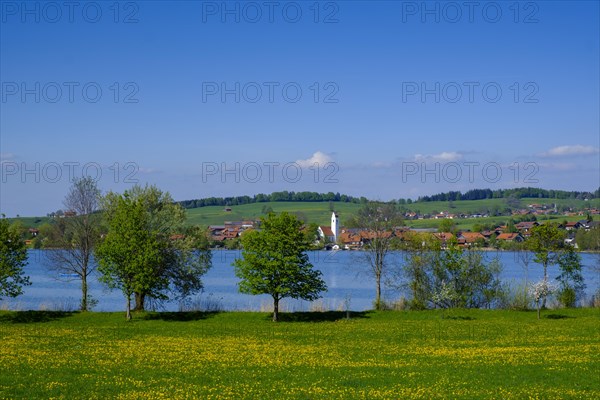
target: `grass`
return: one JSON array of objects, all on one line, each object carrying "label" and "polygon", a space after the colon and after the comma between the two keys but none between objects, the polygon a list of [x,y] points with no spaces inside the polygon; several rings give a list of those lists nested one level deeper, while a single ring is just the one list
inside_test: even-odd
[{"label": "grass", "polygon": [[538,321],[535,312],[467,310],[408,312],[375,312],[353,313],[353,318],[346,321],[344,312],[283,314],[283,323],[271,323],[267,313],[155,313],[137,314],[132,322],[125,322],[123,313],[88,313],[0,312],[0,398],[128,399],[187,398],[292,398],[296,399],[397,398],[433,399],[438,398],[554,399],[573,398],[600,398],[600,314],[598,309],[546,310]]},{"label": "grass", "polygon": [[[188,218],[188,224],[204,226],[213,225],[221,225],[226,221],[253,220],[265,215],[262,208],[269,207],[276,212],[286,211],[292,213],[297,213],[310,223],[314,222],[320,225],[330,226],[331,211],[329,202],[265,202],[230,207],[232,211],[226,212],[224,206],[213,206],[190,209],[186,210]],[[486,199],[484,200],[467,200],[452,202],[452,209],[449,202],[423,202],[404,205],[408,210],[431,214],[435,212],[446,211],[452,213],[469,213],[486,212],[495,208],[502,210],[506,207],[505,199]],[[567,205],[576,209],[587,207],[600,207],[600,199],[596,199],[586,202],[582,200],[570,199],[551,199],[525,198],[520,200],[521,207],[524,208],[533,203],[551,205],[555,203],[559,205]],[[470,219],[455,219],[460,229],[472,229],[474,224],[493,223],[504,223],[511,217],[505,216],[497,217]],[[342,225],[359,210],[361,204],[333,202],[333,207],[340,216]],[[438,228],[440,220],[430,219],[428,220],[414,220],[406,221],[407,225],[417,228]],[[25,227],[39,227],[42,223],[52,221],[47,217],[18,217]],[[583,218],[579,216],[573,217],[551,216],[558,221],[576,221]]]},{"label": "grass", "polygon": [[[278,213],[284,211],[292,213],[298,213],[305,218],[309,222],[315,222],[320,225],[325,225],[329,226],[331,222],[331,212],[329,202],[267,202],[233,206],[231,207],[232,211],[226,212],[224,207],[220,206],[213,206],[190,209],[187,210],[188,224],[195,225],[221,225],[226,221],[253,220],[265,215],[262,211],[264,207],[270,207],[273,211]],[[350,216],[354,214],[360,208],[360,204],[348,203],[334,202],[335,211],[339,213],[342,222]]]},{"label": "grass", "polygon": [[[329,202],[265,202],[236,206],[232,206],[230,212],[225,212],[225,207],[219,206],[204,207],[187,210],[188,224],[205,226],[210,225],[220,225],[227,221],[253,220],[265,215],[262,211],[264,207],[271,207],[273,211],[278,212],[286,211],[293,213],[300,213],[309,222],[315,222],[320,225],[330,226],[331,212]],[[469,213],[484,212],[495,207],[503,210],[506,205],[504,199],[488,199],[486,200],[470,200],[458,201],[453,203],[454,208],[450,208],[448,202],[424,202],[405,205],[407,209],[424,213],[447,211],[451,213]],[[585,206],[600,207],[600,200],[585,202],[581,200],[531,199],[521,199],[522,208],[532,203],[545,204],[566,204],[576,208]],[[504,223],[511,217],[507,216],[472,219],[456,219],[457,224],[460,229],[472,229],[474,224]],[[334,202],[333,206],[340,217],[342,225],[361,208],[359,204]],[[428,219],[426,220],[407,220],[406,224],[415,228],[437,228],[441,220]],[[548,218],[561,222],[564,220],[573,221],[582,220],[581,216],[570,217],[558,216],[548,216]],[[538,220],[542,220],[546,216],[539,216]]]}]

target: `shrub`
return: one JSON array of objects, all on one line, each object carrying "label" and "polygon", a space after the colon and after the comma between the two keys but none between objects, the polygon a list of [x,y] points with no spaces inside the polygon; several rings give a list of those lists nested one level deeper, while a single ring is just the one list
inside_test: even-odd
[{"label": "shrub", "polygon": [[564,287],[558,292],[557,296],[558,300],[562,306],[566,308],[570,308],[575,307],[577,296],[575,289],[568,287]]}]

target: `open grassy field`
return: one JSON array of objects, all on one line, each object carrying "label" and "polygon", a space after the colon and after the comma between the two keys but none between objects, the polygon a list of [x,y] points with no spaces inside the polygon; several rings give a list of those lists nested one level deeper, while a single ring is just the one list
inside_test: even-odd
[{"label": "open grassy field", "polygon": [[[269,207],[276,212],[286,211],[292,213],[296,212],[301,214],[310,222],[315,222],[320,225],[330,225],[331,212],[329,202],[267,202],[235,206],[231,207],[232,211],[226,212],[223,206],[213,206],[191,209],[187,210],[189,224],[196,225],[220,225],[227,221],[236,221],[248,219],[256,219],[264,215],[263,208]],[[507,206],[504,199],[490,199],[486,200],[469,200],[453,202],[454,209],[450,207],[448,202],[424,202],[405,205],[406,208],[423,213],[446,211],[453,213],[469,213],[484,212],[495,207],[502,209]],[[585,206],[600,207],[600,200],[595,200],[591,202],[585,202],[581,200],[528,199],[521,199],[521,204],[523,208],[532,203],[543,204],[566,204],[576,208]],[[340,217],[342,225],[360,208],[360,204],[333,202],[333,206]],[[502,223],[508,221],[508,216],[474,219],[457,219],[456,221],[460,229],[471,229],[475,223]],[[440,222],[439,220],[432,219],[428,220],[415,220],[407,221],[407,225],[417,228],[437,228]],[[552,216],[558,221],[563,221],[566,217],[560,216]],[[570,217],[566,220],[578,220],[582,217]]]},{"label": "open grassy field", "polygon": [[[308,222],[315,222],[320,225],[330,225],[331,219],[331,213],[329,202],[264,202],[237,206],[233,206],[231,212],[226,212],[223,206],[213,206],[190,209],[187,210],[188,219],[188,223],[194,225],[221,225],[225,221],[253,220],[265,215],[262,211],[264,207],[270,207],[275,212],[279,212],[286,211],[292,213],[300,213],[306,218]],[[360,204],[348,203],[334,202],[334,208],[339,215],[342,222],[357,211],[360,207]]]},{"label": "open grassy field", "polygon": [[[264,215],[263,208],[269,207],[276,212],[286,211],[292,213],[299,213],[309,222],[314,222],[320,225],[330,225],[331,211],[329,202],[265,202],[236,206],[232,206],[232,212],[226,212],[223,206],[213,206],[191,209],[187,210],[188,224],[204,226],[213,225],[221,225],[226,221],[254,220]],[[496,208],[503,210],[506,206],[506,201],[502,199],[487,199],[485,200],[468,200],[452,202],[452,209],[448,202],[423,202],[404,205],[408,210],[431,214],[435,212],[446,211],[453,213],[469,213],[484,212]],[[555,203],[576,208],[589,207],[600,208],[600,199],[588,201],[569,199],[549,199],[525,198],[520,200],[521,207],[525,208],[529,204],[535,203],[551,205]],[[333,202],[333,207],[340,216],[342,226],[360,208],[360,204]],[[508,216],[477,219],[460,219],[456,220],[460,229],[471,229],[475,223],[501,223],[506,221]],[[47,217],[22,217],[18,218],[25,227],[37,227],[43,223],[52,221]],[[407,225],[417,228],[437,228],[440,220],[421,220],[407,221]],[[573,221],[581,219],[581,217],[571,217],[566,220]],[[557,216],[558,221],[565,220],[564,216]]]},{"label": "open grassy field", "polygon": [[535,312],[468,310],[409,312],[374,312],[354,313],[349,321],[342,312],[283,314],[284,321],[275,325],[266,313],[149,313],[136,315],[132,322],[125,322],[123,313],[98,313],[0,312],[0,398],[123,399],[226,399],[241,398],[264,399],[280,398],[291,399],[439,399],[443,398],[538,399],[591,399],[600,397],[600,310],[596,309],[546,310],[538,321]]}]

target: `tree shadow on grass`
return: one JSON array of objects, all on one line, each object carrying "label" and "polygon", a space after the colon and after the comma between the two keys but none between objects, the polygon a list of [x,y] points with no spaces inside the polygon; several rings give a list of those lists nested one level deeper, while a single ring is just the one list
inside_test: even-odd
[{"label": "tree shadow on grass", "polygon": [[[279,315],[280,322],[332,322],[347,319],[347,313],[344,311],[327,311],[325,312],[303,312],[281,313]],[[369,318],[369,314],[373,311],[350,311],[350,319],[356,319]],[[265,318],[272,319],[272,314],[270,314]]]},{"label": "tree shadow on grass", "polygon": [[204,320],[215,316],[221,312],[217,311],[212,311],[208,312],[200,311],[190,311],[188,312],[157,312],[149,313],[143,316],[143,320],[152,320],[175,321],[181,321],[179,322],[191,321]]},{"label": "tree shadow on grass", "polygon": [[49,322],[69,317],[79,312],[51,311],[33,311],[18,311],[0,315],[0,323],[32,323]]},{"label": "tree shadow on grass", "polygon": [[552,319],[569,319],[574,318],[576,317],[559,314],[549,314],[544,316],[543,317],[543,318]]},{"label": "tree shadow on grass", "polygon": [[463,320],[468,321],[475,320],[476,318],[469,316],[459,316],[447,315],[442,317],[443,319],[458,320]]}]

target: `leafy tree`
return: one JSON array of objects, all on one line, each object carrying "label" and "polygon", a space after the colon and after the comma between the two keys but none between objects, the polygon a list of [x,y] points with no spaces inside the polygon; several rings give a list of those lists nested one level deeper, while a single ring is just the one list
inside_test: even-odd
[{"label": "leafy tree", "polygon": [[235,250],[240,249],[241,245],[241,241],[239,237],[235,238],[233,238],[224,240],[224,247],[228,250]]},{"label": "leafy tree", "polygon": [[306,239],[310,246],[310,250],[314,249],[321,248],[321,244],[319,240],[320,238],[318,232],[318,224],[314,223],[309,224],[304,226],[302,230],[305,235]]},{"label": "leafy tree", "polygon": [[22,293],[22,286],[30,285],[29,278],[23,275],[23,269],[27,262],[27,251],[25,243],[22,239],[19,232],[11,227],[10,223],[4,218],[4,213],[0,219],[0,299],[5,296],[10,297],[16,297]]},{"label": "leafy tree", "polygon": [[581,297],[585,288],[584,278],[581,272],[582,267],[581,262],[581,258],[571,246],[567,246],[558,259],[558,263],[561,271],[560,275],[556,277],[557,281],[560,283],[559,298],[564,307],[574,307],[577,299]]},{"label": "leafy tree", "polygon": [[440,256],[441,244],[439,240],[435,240],[431,234],[411,232],[405,235],[404,247],[405,251],[403,252],[405,261],[401,272],[406,281],[403,286],[407,288],[410,294],[410,309],[427,309],[432,299],[432,288],[433,284],[430,271],[432,266],[436,263]]},{"label": "leafy tree", "polygon": [[439,232],[452,232],[452,233],[456,232],[456,225],[455,220],[447,218],[443,218],[439,224],[438,229]]},{"label": "leafy tree", "polygon": [[[558,228],[557,225],[548,223],[536,226],[531,229],[531,236],[526,242],[529,249],[535,253],[534,261],[543,266],[543,281],[548,281],[548,276],[547,272],[548,266],[558,263],[563,248],[564,250],[564,241],[565,233]],[[542,307],[545,307],[546,302],[546,298],[542,297]],[[541,293],[545,293],[543,290]]]},{"label": "leafy tree", "polygon": [[375,308],[379,310],[384,308],[381,298],[382,281],[390,267],[387,262],[387,257],[393,246],[394,240],[393,229],[402,224],[402,219],[401,215],[394,204],[371,203],[365,203],[358,211],[355,217],[350,220],[349,225],[363,229],[366,236],[361,254],[368,267],[370,273],[376,281],[376,289]]},{"label": "leafy tree", "polygon": [[[48,268],[59,274],[76,275],[81,282],[81,290],[82,294],[80,306],[81,311],[88,311],[94,302],[88,294],[88,277],[97,269],[93,257],[93,251],[100,238],[100,233],[99,229],[100,221],[99,209],[100,193],[95,180],[90,177],[83,178],[75,178],[63,203],[67,210],[75,212],[76,216],[62,218],[60,222],[52,227],[56,231],[52,234],[54,249],[45,252]],[[48,228],[44,227],[39,232],[43,232]]]},{"label": "leafy tree", "polygon": [[253,230],[245,233],[241,239],[243,248],[242,257],[234,261],[236,277],[240,278],[239,287],[240,292],[250,294],[269,294],[273,299],[273,321],[279,321],[279,303],[281,299],[290,297],[303,299],[311,301],[320,297],[320,293],[327,289],[325,282],[321,279],[321,272],[313,269],[306,253],[310,245],[306,239],[306,235],[301,231],[302,223],[293,215],[284,212],[280,214],[270,213],[266,218],[262,218],[261,231]]},{"label": "leafy tree", "polygon": [[130,297],[135,296],[135,310],[144,310],[146,299],[160,300],[182,299],[201,290],[202,286],[201,276],[211,267],[211,259],[206,232],[198,229],[186,231],[184,227],[185,213],[181,206],[174,204],[170,195],[152,186],[141,187],[136,186],[120,195],[110,192],[104,199],[104,210],[108,231],[104,239],[97,248],[98,268],[102,275],[100,279],[110,287],[121,289],[126,297],[127,318],[130,319]]},{"label": "leafy tree", "polygon": [[[489,307],[501,295],[502,289],[499,277],[502,268],[497,258],[486,264],[482,253],[477,251],[464,251],[455,244],[450,242],[447,250],[442,253],[438,262],[433,265],[433,292],[447,294],[437,299],[445,298],[444,302],[435,302],[437,306],[444,308],[454,307],[467,308]],[[453,296],[446,296],[451,292]]]},{"label": "leafy tree", "polygon": [[575,237],[575,241],[577,244],[579,250],[600,250],[600,227],[595,227],[587,231],[584,229],[578,229]]}]

